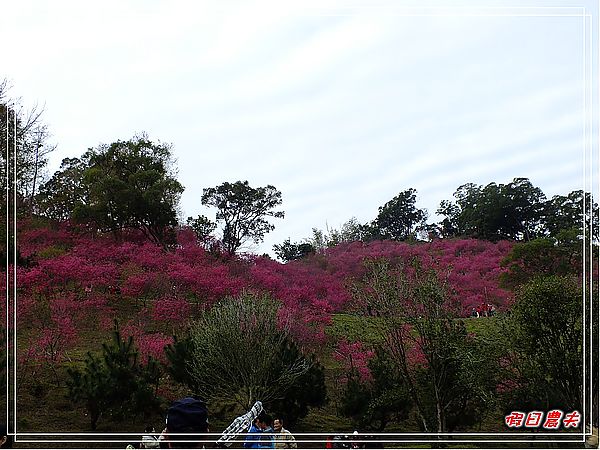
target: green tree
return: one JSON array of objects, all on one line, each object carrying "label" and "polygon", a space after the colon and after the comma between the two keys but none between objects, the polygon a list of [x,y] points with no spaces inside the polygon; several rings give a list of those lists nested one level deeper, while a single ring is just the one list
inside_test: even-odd
[{"label": "green tree", "polygon": [[411,239],[416,239],[418,232],[424,228],[427,217],[427,211],[416,207],[416,190],[411,188],[401,192],[391,200],[384,205],[380,207],[378,215],[371,225],[372,231],[376,234],[372,238],[389,239],[401,241]]},{"label": "green tree", "polygon": [[588,192],[584,192],[581,190],[576,190],[565,196],[560,195],[556,195],[546,202],[545,209],[545,220],[549,235],[553,237],[558,237],[560,233],[570,230],[577,230],[578,236],[582,238],[585,230],[585,236],[597,242],[599,238],[600,218],[598,203],[594,202],[592,195]]},{"label": "green tree", "polygon": [[188,370],[195,384],[194,387],[202,398],[221,404],[236,404],[243,409],[249,409],[255,401],[260,400],[267,406],[276,402],[280,405],[289,405],[306,399],[292,397],[294,392],[304,381],[315,365],[315,360],[296,350],[287,327],[279,326],[278,315],[279,305],[267,297],[260,297],[246,293],[237,298],[229,298],[214,306],[196,323],[191,331],[191,337],[193,345],[192,356],[188,363]]},{"label": "green tree", "polygon": [[343,387],[340,399],[340,414],[352,419],[354,428],[383,432],[388,424],[393,420],[399,421],[406,418],[412,405],[407,389],[396,363],[390,353],[382,345],[375,348],[375,356],[369,361],[368,366],[372,375],[372,381],[362,381],[355,368],[351,368],[350,372],[346,374],[346,382]]},{"label": "green tree", "polygon": [[69,399],[75,403],[83,402],[89,414],[91,430],[95,430],[99,419],[105,414],[116,420],[121,420],[127,415],[137,416],[142,411],[147,415],[160,410],[160,402],[156,394],[161,372],[158,364],[152,359],[145,365],[138,363],[138,354],[131,336],[124,341],[116,324],[111,342],[102,344],[102,354],[98,356],[87,352],[83,369],[69,368],[67,384],[69,391]]},{"label": "green tree", "polygon": [[328,237],[326,235],[327,247],[332,247],[345,242],[368,241],[373,240],[373,236],[374,232],[370,224],[361,224],[354,216],[340,226],[342,227],[338,230],[334,228],[328,230]]},{"label": "green tree", "polygon": [[209,240],[211,235],[217,227],[216,223],[215,223],[203,215],[199,215],[195,218],[188,216],[186,224],[195,232],[198,242],[204,244]]},{"label": "green tree", "polygon": [[288,237],[282,244],[276,244],[272,247],[275,253],[282,261],[287,262],[300,259],[310,254],[315,253],[315,249],[310,243],[306,242],[296,243],[292,243]]},{"label": "green tree", "polygon": [[147,136],[143,135],[127,141],[118,141],[110,145],[104,145],[92,150],[89,156],[89,164],[83,172],[83,182],[86,192],[86,202],[78,202],[75,206],[72,217],[79,222],[94,224],[101,231],[118,233],[122,230],[128,228],[141,230],[151,241],[165,245],[169,236],[168,231],[177,224],[176,210],[183,188],[176,178],[172,167],[171,150],[169,145],[151,142]]},{"label": "green tree", "polygon": [[264,235],[276,227],[267,221],[267,217],[284,218],[284,211],[274,211],[282,202],[281,192],[271,185],[264,187],[252,188],[247,181],[238,181],[234,183],[225,182],[218,186],[204,189],[201,204],[217,208],[216,220],[223,223],[223,243],[226,250],[231,254],[235,253],[248,239],[258,243],[264,239]]},{"label": "green tree", "polygon": [[582,291],[576,280],[567,276],[550,275],[536,277],[524,285],[518,290],[511,314],[501,332],[506,338],[506,347],[509,351],[510,365],[506,376],[508,381],[517,388],[511,391],[513,404],[521,408],[538,409],[559,408],[565,410],[582,410],[583,344]]},{"label": "green tree", "polygon": [[439,223],[443,236],[465,236],[496,241],[503,239],[528,240],[544,236],[545,232],[545,195],[526,178],[516,178],[506,185],[502,184],[490,183],[484,187],[469,183],[460,186],[454,194],[456,202],[442,201],[437,213],[446,217]]},{"label": "green tree", "polygon": [[[439,277],[433,270],[424,270],[416,263],[408,273],[415,273],[411,278],[401,267],[393,269],[385,259],[366,261],[367,274],[363,282],[353,286],[353,299],[368,312],[378,317],[377,325],[382,341],[390,355],[414,405],[420,426],[425,431],[447,432],[464,423],[465,418],[476,418],[477,414],[466,414],[470,411],[482,410],[491,397],[490,393],[491,385],[487,380],[494,380],[494,359],[488,360],[488,353],[480,351],[484,343],[467,334],[463,320],[456,320],[455,306],[448,294],[447,282]],[[486,374],[482,373],[482,368],[486,368]]]},{"label": "green tree", "polygon": [[165,367],[168,374],[177,382],[189,387],[193,394],[198,394],[199,389],[195,380],[188,369],[188,362],[192,360],[193,356],[193,343],[190,337],[188,336],[180,340],[174,336],[174,342],[165,347],[165,352],[168,362]]},{"label": "green tree", "polygon": [[303,355],[299,349],[292,340],[287,339],[280,351],[279,367],[274,368],[275,371],[281,371],[286,370],[286,366],[290,366],[296,361],[304,359],[308,360],[309,367],[307,371],[297,378],[295,382],[289,385],[284,397],[271,401],[268,408],[275,414],[285,417],[286,424],[293,428],[299,420],[307,415],[309,411],[309,407],[317,407],[321,406],[326,402],[327,396],[325,381],[325,369],[313,355]]},{"label": "green tree", "polygon": [[92,154],[89,151],[80,158],[63,158],[60,168],[46,183],[42,185],[37,196],[37,202],[42,213],[47,217],[54,220],[61,221],[69,219],[78,205],[83,205],[89,203],[89,193],[83,182],[83,176],[84,172],[89,166],[89,158]]},{"label": "green tree", "polygon": [[316,228],[312,228],[312,236],[304,240],[317,252],[321,252],[327,248],[333,247],[343,243],[359,241],[367,242],[371,240],[380,238],[378,234],[373,229],[370,224],[362,224],[354,217],[353,217],[341,225],[340,229],[326,227],[326,231]]},{"label": "green tree", "polygon": [[582,268],[582,246],[573,234],[571,229],[571,238],[566,237],[569,232],[564,231],[559,234],[563,239],[562,243],[552,238],[538,238],[528,242],[521,242],[514,245],[510,252],[502,261],[502,265],[509,269],[501,274],[500,279],[504,286],[514,288],[527,282],[539,275],[556,275],[579,274]]}]

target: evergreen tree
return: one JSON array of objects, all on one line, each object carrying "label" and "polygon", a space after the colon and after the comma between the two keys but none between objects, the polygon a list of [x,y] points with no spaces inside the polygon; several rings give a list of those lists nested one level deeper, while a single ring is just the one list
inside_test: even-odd
[{"label": "evergreen tree", "polygon": [[99,419],[104,413],[115,420],[122,420],[125,415],[137,416],[141,412],[146,415],[159,409],[160,401],[156,394],[160,373],[159,365],[152,359],[145,365],[138,363],[138,353],[135,347],[133,337],[123,340],[116,322],[111,341],[102,345],[102,351],[100,357],[88,352],[82,369],[72,368],[68,369],[69,380],[67,382],[70,398],[74,403],[83,402],[90,415],[90,428],[95,431]]}]

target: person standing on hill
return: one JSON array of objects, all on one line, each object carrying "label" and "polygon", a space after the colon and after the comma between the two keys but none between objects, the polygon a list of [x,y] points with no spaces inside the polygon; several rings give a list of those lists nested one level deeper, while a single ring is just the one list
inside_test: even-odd
[{"label": "person standing on hill", "polygon": [[293,435],[287,429],[283,428],[283,420],[280,418],[275,418],[273,422],[273,428],[275,432],[275,448],[286,448],[295,449],[297,448],[297,444]]}]

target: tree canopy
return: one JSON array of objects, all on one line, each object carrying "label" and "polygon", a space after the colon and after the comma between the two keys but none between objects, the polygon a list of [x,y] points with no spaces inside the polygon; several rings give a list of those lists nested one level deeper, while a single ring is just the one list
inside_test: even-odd
[{"label": "tree canopy", "polygon": [[41,187],[37,199],[43,214],[53,220],[62,221],[70,219],[75,209],[78,205],[89,203],[89,193],[83,182],[83,173],[89,166],[89,158],[91,154],[89,152],[78,158],[67,158],[63,159],[59,170],[53,174],[51,178]]},{"label": "tree canopy", "polygon": [[514,402],[522,408],[540,409],[561,408],[565,410],[582,410],[583,346],[582,293],[576,279],[566,276],[547,275],[534,278],[518,289],[510,318],[503,333],[508,339],[509,358],[512,377],[517,387],[513,392]]},{"label": "tree canopy", "polygon": [[227,252],[233,254],[245,243],[249,240],[259,243],[264,239],[264,235],[276,227],[267,221],[266,217],[284,218],[284,211],[274,211],[282,202],[281,192],[271,185],[255,188],[251,187],[247,181],[238,181],[234,183],[225,182],[218,186],[203,189],[202,204],[217,208],[216,221],[223,223],[223,244]]},{"label": "tree canopy", "polygon": [[439,232],[442,237],[470,237],[495,241],[506,239],[525,241],[546,237],[559,237],[562,233],[571,229],[579,230],[581,236],[584,232],[584,222],[587,236],[598,240],[598,206],[593,200],[590,194],[582,191],[574,191],[565,196],[556,195],[548,201],[540,188],[536,187],[526,178],[515,178],[511,183],[505,184],[490,183],[483,187],[469,182],[458,187],[454,194],[455,202],[445,200],[440,203],[437,213],[445,217],[439,224]]},{"label": "tree canopy", "polygon": [[195,218],[191,217],[187,217],[186,224],[195,232],[198,243],[205,244],[210,238],[212,233],[218,225],[203,215],[199,215]]},{"label": "tree canopy", "polygon": [[314,247],[309,242],[292,243],[288,237],[282,244],[277,244],[273,246],[273,250],[279,258],[285,262],[287,262],[300,259],[306,256],[315,252]]},{"label": "tree canopy", "polygon": [[591,193],[580,190],[575,190],[566,195],[555,195],[546,203],[545,218],[545,224],[549,235],[553,237],[560,237],[561,232],[572,230],[577,230],[581,238],[585,234],[586,238],[598,241],[599,237],[600,218],[598,205],[593,199]]},{"label": "tree canopy", "polygon": [[169,227],[177,225],[176,208],[184,188],[176,179],[172,164],[171,147],[163,143],[153,143],[145,134],[126,141],[119,141],[88,150],[81,158],[64,159],[60,169],[42,188],[41,203],[46,205],[48,214],[57,219],[69,217],[77,222],[89,224],[101,231],[110,232],[118,232],[125,229],[139,229],[152,241],[162,244],[166,244]]},{"label": "tree canopy", "polygon": [[415,206],[416,202],[416,189],[410,188],[400,193],[381,207],[376,218],[372,223],[371,227],[375,235],[381,239],[389,239],[401,241],[409,239],[416,239],[418,232],[424,229],[427,213],[425,209],[420,209]]},{"label": "tree canopy", "polygon": [[437,213],[446,216],[441,223],[442,234],[446,236],[467,236],[495,241],[503,239],[529,240],[539,236],[543,233],[542,223],[545,200],[545,196],[539,188],[533,186],[527,178],[516,178],[506,185],[502,184],[491,183],[483,187],[470,183],[460,186],[454,194],[456,202],[442,201]]}]

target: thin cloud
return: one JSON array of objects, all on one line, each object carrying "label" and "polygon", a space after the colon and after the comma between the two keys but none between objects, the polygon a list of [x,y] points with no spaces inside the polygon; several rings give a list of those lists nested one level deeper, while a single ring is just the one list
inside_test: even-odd
[{"label": "thin cloud", "polygon": [[[273,184],[283,192],[286,217],[257,249],[262,253],[288,237],[297,241],[309,235],[312,227],[338,226],[355,215],[361,222],[373,219],[378,207],[406,188],[418,189],[418,206],[427,208],[432,219],[441,199],[450,199],[455,189],[463,183],[509,182],[514,176],[527,176],[550,196],[583,186],[583,23],[580,17],[535,17],[509,17],[511,9],[483,9],[480,2],[466,0],[424,9],[418,2],[379,1],[349,6],[340,1],[290,2],[110,2],[89,5],[74,1],[14,2],[4,5],[0,39],[19,44],[3,46],[6,74],[24,100],[47,104],[45,117],[59,145],[50,162],[50,170],[57,169],[63,156],[80,156],[87,148],[145,131],[153,138],[173,143],[181,180],[186,188],[182,198],[182,215],[215,214],[200,205],[202,189],[225,181],[248,180],[253,185]],[[503,1],[486,1],[483,6],[507,6]]]}]

